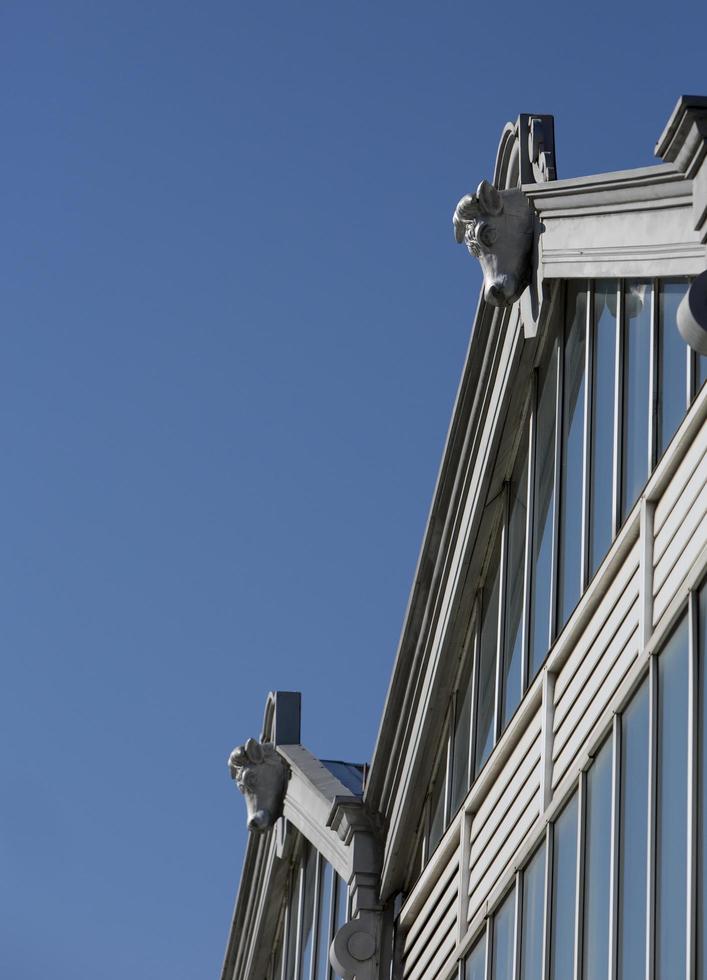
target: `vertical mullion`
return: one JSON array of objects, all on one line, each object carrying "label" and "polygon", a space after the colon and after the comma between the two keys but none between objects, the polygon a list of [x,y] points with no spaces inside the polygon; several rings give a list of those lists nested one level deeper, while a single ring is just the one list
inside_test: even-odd
[{"label": "vertical mullion", "polygon": [[531,406],[529,416],[528,463],[526,522],[526,541],[524,571],[523,626],[521,684],[522,693],[526,691],[529,675],[530,643],[530,617],[532,570],[534,490],[536,461],[538,382],[537,368],[532,374],[531,387]]},{"label": "vertical mullion", "polygon": [[545,833],[545,844],[546,856],[544,890],[544,903],[542,953],[542,980],[550,980],[550,950],[552,939],[552,927],[551,923],[552,909],[552,879],[554,859],[554,845],[553,824],[547,823]]},{"label": "vertical mullion", "polygon": [[491,980],[492,976],[493,963],[492,962],[492,942],[493,940],[492,925],[493,920],[491,915],[489,915],[486,926],[485,975],[486,980]]},{"label": "vertical mullion", "polygon": [[689,594],[688,611],[689,623],[688,712],[688,789],[687,812],[687,933],[686,980],[690,980],[695,975],[697,940],[697,869],[698,847],[698,789],[699,785],[698,760],[699,662],[698,660],[699,632],[698,616],[699,606],[697,594],[693,590]]},{"label": "vertical mullion", "polygon": [[310,965],[308,980],[316,980],[320,926],[321,883],[322,881],[322,866],[323,860],[321,854],[317,853],[315,864],[315,876],[314,885],[313,908],[312,939]]},{"label": "vertical mullion", "polygon": [[444,817],[443,822],[445,831],[448,825],[450,817],[451,797],[452,763],[452,745],[453,717],[454,699],[452,699],[447,716],[445,737],[446,739],[445,755],[446,766],[444,792]]},{"label": "vertical mullion", "polygon": [[522,871],[517,870],[515,877],[514,918],[514,929],[512,969],[511,974],[512,980],[519,980],[520,966],[521,919],[522,903],[521,881],[522,877]]},{"label": "vertical mullion", "polygon": [[624,316],[625,304],[624,300],[625,280],[619,280],[617,291],[616,324],[615,374],[614,407],[613,461],[612,506],[612,540],[616,535],[621,523],[623,476],[623,464],[624,378],[625,341]]},{"label": "vertical mullion", "polygon": [[494,743],[500,738],[502,722],[503,682],[503,665],[505,638],[505,606],[507,598],[508,542],[509,534],[510,484],[506,480],[503,490],[503,509],[501,537],[497,634],[494,720]]},{"label": "vertical mullion", "polygon": [[648,435],[648,476],[651,474],[658,458],[658,435],[660,427],[660,386],[658,382],[658,374],[659,360],[663,355],[658,322],[659,301],[658,296],[659,282],[657,278],[652,280],[651,299],[651,318],[649,352],[649,402]]},{"label": "vertical mullion", "polygon": [[470,787],[474,779],[475,773],[476,743],[476,720],[478,712],[479,665],[480,649],[479,635],[480,631],[481,607],[480,595],[477,595],[475,607],[472,647],[472,675],[471,679],[472,687],[470,719],[470,732],[467,779],[467,786]]},{"label": "vertical mullion", "polygon": [[619,856],[621,827],[620,822],[621,760],[621,718],[617,713],[613,719],[611,827],[610,864],[609,921],[609,980],[616,980],[617,972],[619,908]]},{"label": "vertical mullion", "polygon": [[302,960],[303,948],[303,917],[305,894],[306,875],[305,874],[305,858],[299,868],[299,878],[298,885],[299,897],[296,930],[295,965],[294,977],[298,980],[303,976],[303,967]]},{"label": "vertical mullion", "polygon": [[554,454],[553,502],[552,533],[550,606],[549,625],[549,635],[547,639],[547,649],[551,646],[557,633],[558,605],[559,534],[560,496],[563,431],[563,397],[565,332],[566,324],[564,321],[555,345],[556,369],[555,439]]},{"label": "vertical mullion", "polygon": [[290,894],[288,894],[284,913],[281,966],[281,976],[280,980],[286,980],[287,974],[288,961],[289,938],[291,926],[291,893],[292,889],[290,889]]},{"label": "vertical mullion", "polygon": [[592,426],[592,415],[594,392],[593,376],[594,362],[594,333],[593,329],[594,307],[594,281],[590,279],[587,283],[587,308],[585,330],[585,390],[583,432],[583,469],[582,514],[581,563],[581,591],[585,591],[589,578],[590,506]]},{"label": "vertical mullion", "polygon": [[686,408],[688,410],[696,394],[697,384],[697,359],[699,355],[686,344],[687,372],[687,388],[686,397],[687,401]]},{"label": "vertical mullion", "polygon": [[584,903],[584,879],[586,824],[587,773],[583,770],[580,774],[578,790],[578,817],[575,910],[575,939],[573,980],[580,980],[582,971]]},{"label": "vertical mullion", "polygon": [[327,964],[326,977],[321,980],[334,980],[333,971],[329,958],[329,951],[335,935],[337,919],[337,911],[336,907],[338,890],[337,885],[338,875],[332,866],[330,878],[329,910],[328,931],[327,958],[326,960]]},{"label": "vertical mullion", "polygon": [[658,665],[656,655],[651,655],[649,666],[649,785],[648,818],[646,929],[646,980],[654,980],[655,974],[656,887],[657,801],[657,731],[658,709]]}]

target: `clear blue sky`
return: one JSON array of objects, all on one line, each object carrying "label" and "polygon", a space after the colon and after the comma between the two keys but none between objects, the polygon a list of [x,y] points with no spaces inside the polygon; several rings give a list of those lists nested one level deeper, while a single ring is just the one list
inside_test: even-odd
[{"label": "clear blue sky", "polygon": [[217,980],[245,845],[245,809],[224,764],[233,745],[259,732],[265,695],[273,687],[303,691],[303,741],[319,756],[365,761],[371,753],[476,303],[479,271],[451,234],[452,206],[491,172],[501,127],[521,111],[555,113],[559,176],[650,164],[654,143],[680,92],[707,93],[705,5],[626,3],[492,7],[460,2],[133,2],[5,0],[0,10],[0,94],[2,129],[0,408],[2,479],[0,753],[0,976],[5,980]]}]

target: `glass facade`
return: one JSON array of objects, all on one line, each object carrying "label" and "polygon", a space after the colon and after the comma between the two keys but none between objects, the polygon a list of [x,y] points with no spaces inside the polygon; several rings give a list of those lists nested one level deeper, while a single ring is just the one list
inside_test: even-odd
[{"label": "glass facade", "polygon": [[292,872],[278,939],[273,952],[267,977],[271,980],[334,980],[335,976],[329,962],[329,948],[335,932],[348,920],[348,894],[347,885],[313,847],[306,845],[298,863]]},{"label": "glass facade", "polygon": [[[490,560],[475,605],[464,667],[453,696],[454,722],[443,781],[452,781],[439,812],[445,827],[453,817],[547,656],[552,643],[567,622],[607,552],[622,523],[635,504],[652,470],[669,444],[707,373],[703,359],[688,350],[676,327],[676,311],[689,283],[686,279],[570,281],[566,286],[564,312],[546,343],[527,402],[521,414],[514,465],[504,488],[504,506],[492,539]],[[435,832],[425,851],[428,857],[444,831],[434,822]],[[440,798],[436,785],[430,789]]]},{"label": "glass facade", "polygon": [[[704,843],[707,826],[707,747],[705,743],[707,708],[707,582],[691,594],[686,608],[621,710],[566,803],[552,820],[541,844],[514,880],[514,886],[489,917],[492,954],[488,964],[482,954],[484,937],[466,960],[464,977],[482,980],[510,977],[532,980],[705,980],[706,890]],[[548,854],[551,868],[544,873]]]}]

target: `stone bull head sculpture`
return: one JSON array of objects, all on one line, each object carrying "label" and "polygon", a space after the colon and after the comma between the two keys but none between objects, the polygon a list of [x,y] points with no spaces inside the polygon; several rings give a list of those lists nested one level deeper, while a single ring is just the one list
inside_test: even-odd
[{"label": "stone bull head sculpture", "polygon": [[286,763],[271,743],[257,741],[251,737],[245,744],[237,747],[233,750],[228,760],[230,774],[245,797],[248,817],[247,825],[249,830],[263,831],[272,826],[281,814],[289,771]]},{"label": "stone bull head sculpture", "polygon": [[479,259],[484,274],[484,298],[488,303],[500,307],[508,306],[517,300],[530,281],[534,222],[534,213],[525,195],[518,189],[499,191],[484,179],[479,185],[476,194],[464,196],[457,205],[453,218],[455,236],[458,243],[465,243],[470,253]]}]

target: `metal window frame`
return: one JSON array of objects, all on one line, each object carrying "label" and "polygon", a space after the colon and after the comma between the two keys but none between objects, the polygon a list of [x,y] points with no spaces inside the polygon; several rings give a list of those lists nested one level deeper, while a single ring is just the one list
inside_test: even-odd
[{"label": "metal window frame", "polygon": [[501,529],[498,618],[496,637],[497,641],[494,716],[494,744],[498,741],[503,729],[503,698],[504,694],[503,673],[505,658],[505,615],[508,592],[508,558],[510,507],[510,482],[506,480],[503,486],[503,495]]},{"label": "metal window frame", "polygon": [[583,770],[579,776],[577,791],[578,797],[577,844],[576,873],[575,910],[574,964],[573,975],[575,980],[580,980],[582,975],[583,959],[584,907],[584,886],[586,825],[587,771]]},{"label": "metal window frame", "polygon": [[523,597],[523,633],[522,646],[521,688],[524,694],[530,684],[530,637],[533,570],[532,566],[535,499],[535,481],[537,438],[538,393],[539,386],[538,369],[532,371],[531,382],[528,442],[528,471],[526,521],[526,540]]},{"label": "metal window frame", "polygon": [[622,740],[621,715],[614,714],[612,726],[612,764],[610,870],[609,893],[608,980],[616,980],[618,969],[618,922],[619,900],[619,851],[621,840],[620,816],[621,812],[621,776]]},{"label": "metal window frame", "polygon": [[555,423],[554,458],[552,514],[551,564],[550,579],[550,603],[547,644],[548,652],[559,631],[559,613],[558,608],[559,574],[561,466],[562,462],[563,434],[564,366],[566,319],[566,288],[565,290],[565,313],[553,343],[553,355],[556,359],[555,370]]},{"label": "metal window frame", "polygon": [[617,290],[615,328],[616,332],[615,347],[614,398],[612,480],[612,541],[616,536],[622,523],[624,426],[623,425],[624,408],[625,334],[624,324],[625,290],[625,279],[617,279]]},{"label": "metal window frame", "polygon": [[585,391],[583,445],[583,480],[581,554],[581,589],[583,594],[590,581],[590,559],[591,551],[590,542],[592,455],[592,439],[594,392],[594,320],[595,298],[595,280],[587,280],[587,304],[585,328]]}]

